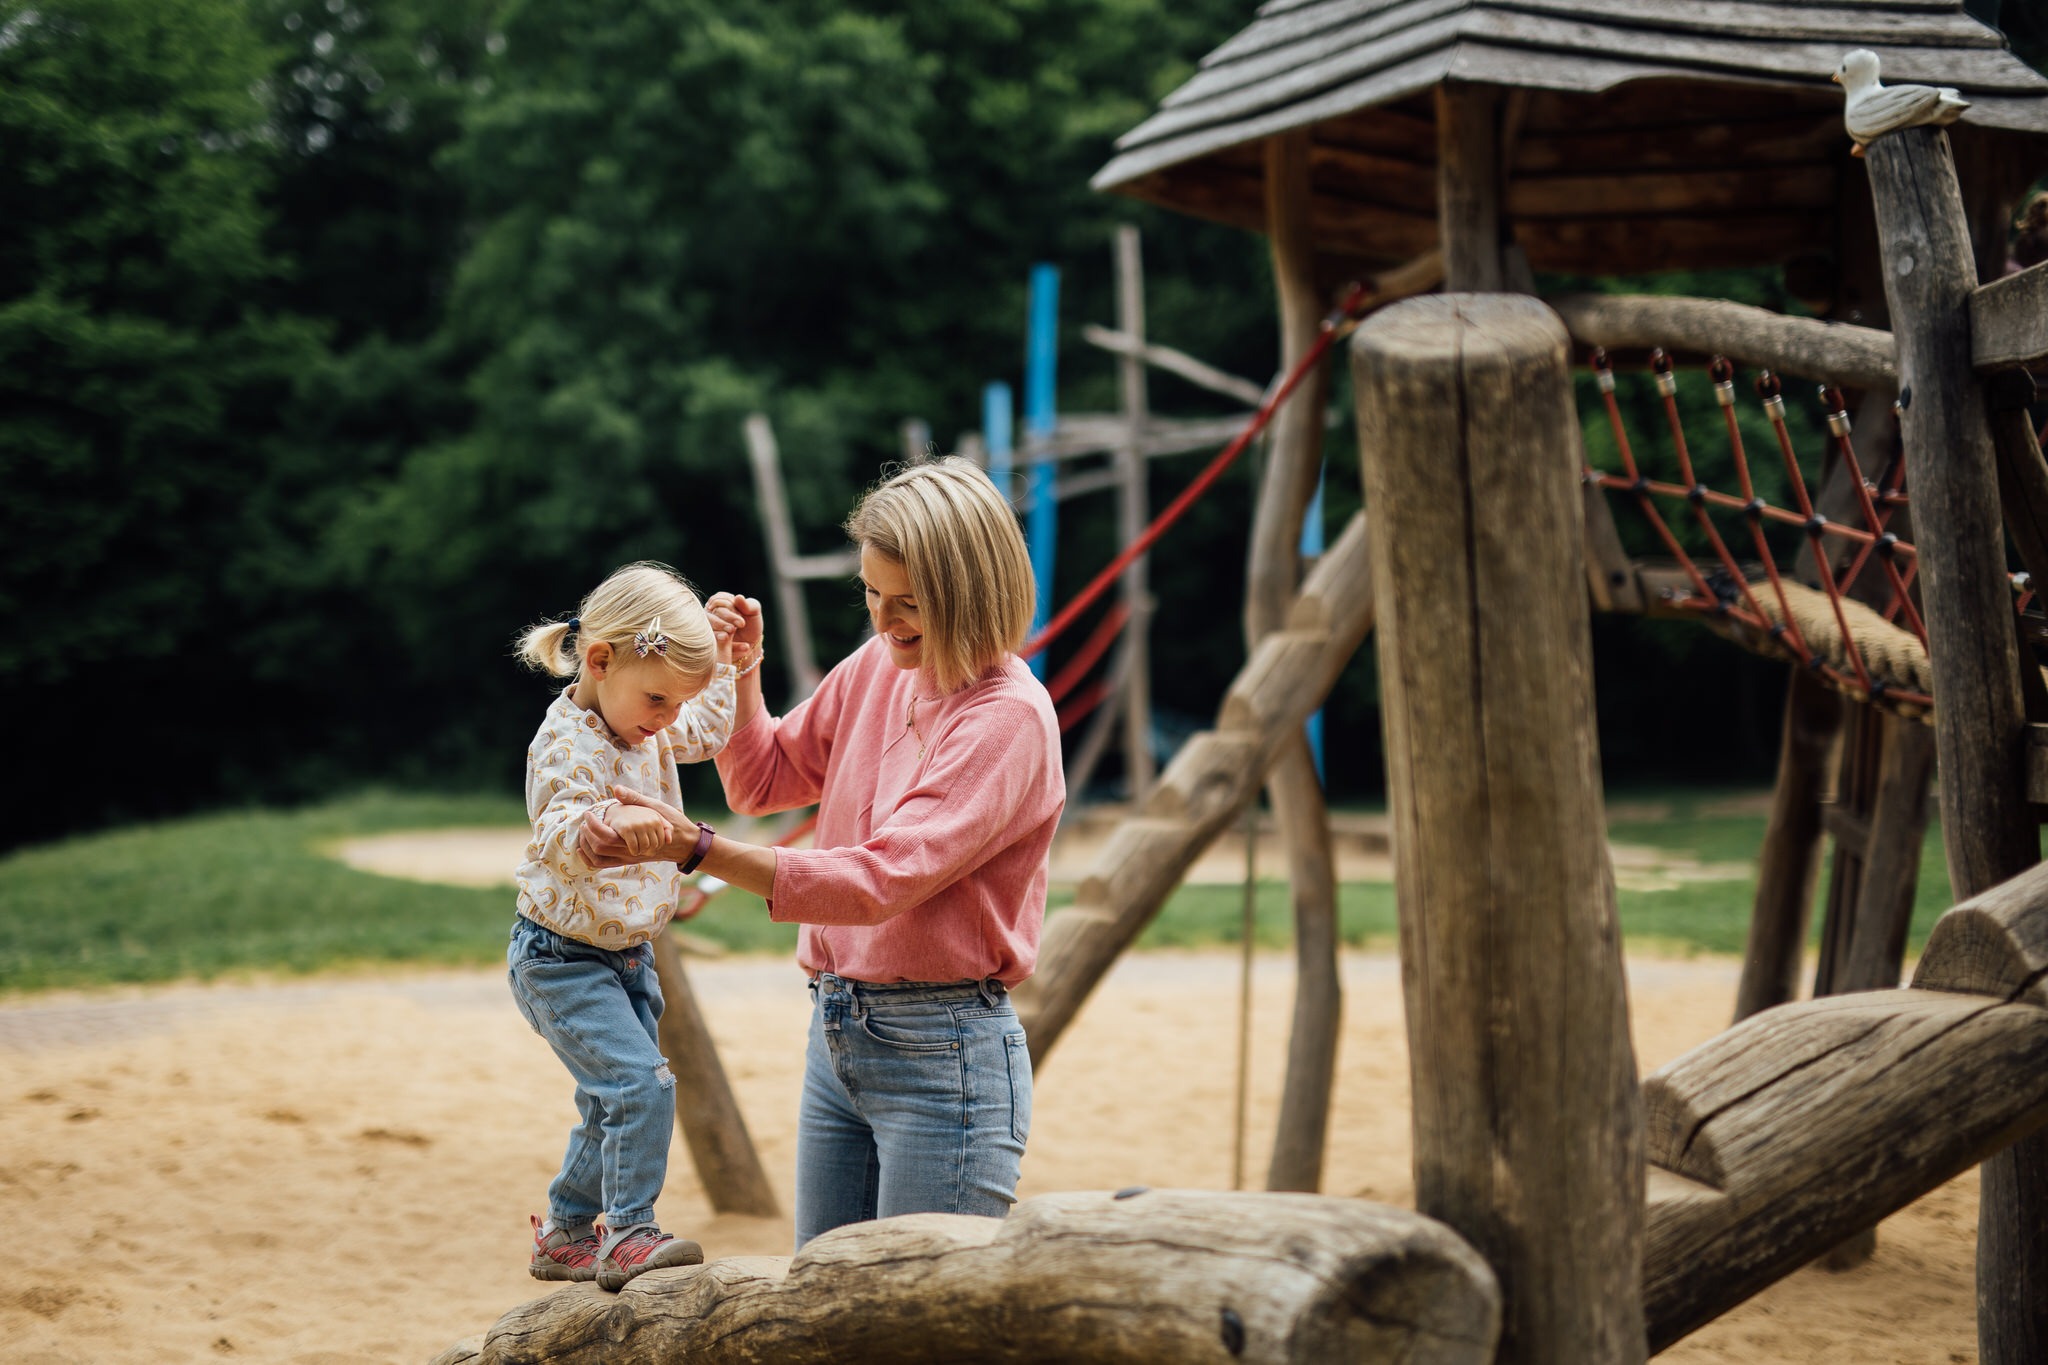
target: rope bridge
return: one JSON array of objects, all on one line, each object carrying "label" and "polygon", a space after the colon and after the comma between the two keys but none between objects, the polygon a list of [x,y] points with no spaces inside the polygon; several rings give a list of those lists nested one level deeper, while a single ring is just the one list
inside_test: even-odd
[{"label": "rope bridge", "polygon": [[[1709,487],[1697,474],[1677,403],[1678,382],[1668,352],[1652,350],[1651,362],[1678,469],[1679,482],[1652,479],[1639,466],[1620,412],[1613,368],[1603,348],[1590,356],[1621,466],[1619,473],[1585,469],[1586,481],[1631,501],[1678,567],[1682,585],[1668,590],[1661,605],[1707,618],[1747,646],[1799,662],[1841,692],[1911,717],[1925,718],[1933,703],[1925,629],[1911,591],[1918,565],[1914,547],[1886,527],[1907,501],[1903,461],[1895,458],[1875,481],[1868,477],[1856,453],[1842,391],[1832,385],[1821,388],[1831,446],[1857,496],[1856,522],[1831,519],[1816,510],[1787,425],[1781,381],[1767,369],[1756,374],[1755,389],[1776,441],[1793,507],[1776,506],[1760,496],[1738,420],[1734,364],[1716,355],[1709,367],[1738,493]],[[1774,524],[1800,529],[1818,587],[1799,581],[1773,550],[1765,529]],[[1672,518],[1690,519],[1710,549],[1701,556],[1688,552],[1672,525]],[[1882,577],[1877,608],[1850,594],[1871,573]],[[1729,545],[1731,538],[1754,549],[1753,563],[1739,563]],[[1855,546],[1847,564],[1837,570],[1844,543]],[[1731,523],[1727,536],[1716,516]]]}]

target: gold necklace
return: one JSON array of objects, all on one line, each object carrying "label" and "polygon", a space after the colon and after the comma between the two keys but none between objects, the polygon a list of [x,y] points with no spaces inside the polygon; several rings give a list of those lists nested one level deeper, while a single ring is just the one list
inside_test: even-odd
[{"label": "gold necklace", "polygon": [[917,729],[915,723],[915,708],[919,699],[914,692],[908,704],[906,719],[906,726],[917,739],[918,743],[918,755],[921,760],[925,755],[925,743],[921,734]]}]

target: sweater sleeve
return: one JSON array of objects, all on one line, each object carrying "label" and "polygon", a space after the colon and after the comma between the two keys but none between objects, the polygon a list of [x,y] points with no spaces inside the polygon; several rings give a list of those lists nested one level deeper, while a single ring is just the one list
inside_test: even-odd
[{"label": "sweater sleeve", "polygon": [[736,670],[729,664],[719,664],[712,679],[698,694],[681,707],[676,721],[669,727],[668,736],[677,763],[698,763],[713,759],[729,743],[736,707]]},{"label": "sweater sleeve", "polygon": [[1064,787],[1055,779],[1058,758],[1042,717],[1026,701],[1010,700],[970,708],[940,740],[919,781],[863,844],[838,849],[779,849],[769,914],[776,921],[824,925],[872,925],[884,922],[966,876],[1059,809]]},{"label": "sweater sleeve", "polygon": [[532,821],[534,856],[552,875],[566,883],[588,876],[595,870],[582,859],[579,842],[583,818],[594,809],[611,806],[605,767],[572,736],[552,746],[531,765],[528,776],[528,809]]},{"label": "sweater sleeve", "polygon": [[828,673],[814,693],[781,717],[770,716],[764,708],[732,734],[715,761],[729,808],[738,814],[763,815],[818,803],[839,717],[845,699],[847,666],[843,663]]}]

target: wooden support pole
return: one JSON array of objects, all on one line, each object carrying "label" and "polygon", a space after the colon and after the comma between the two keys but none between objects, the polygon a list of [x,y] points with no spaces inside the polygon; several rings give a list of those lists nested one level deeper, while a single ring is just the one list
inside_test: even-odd
[{"label": "wooden support pole", "polygon": [[[1127,792],[1133,805],[1142,803],[1156,777],[1151,741],[1149,637],[1152,603],[1147,580],[1148,556],[1139,556],[1120,579],[1120,596],[1129,613],[1121,640],[1124,740]],[[1120,357],[1119,380],[1122,410],[1130,425],[1130,441],[1113,455],[1118,478],[1118,511],[1120,542],[1127,545],[1140,538],[1149,522],[1146,461],[1137,441],[1149,417],[1146,365],[1141,352]],[[1120,225],[1115,236],[1118,328],[1142,347],[1145,336],[1143,277],[1139,230],[1131,224]]]},{"label": "wooden support pole", "polygon": [[[1922,126],[1879,136],[1866,150],[1900,375],[1902,423],[1934,673],[1942,822],[1952,886],[1961,901],[2017,874],[2039,861],[2039,831],[2025,800],[2025,726],[1993,453],[1983,388],[1971,368],[1970,302],[1977,283],[1970,238],[1947,138],[1939,128]],[[2035,1137],[1986,1162],[1981,1175],[1978,1261],[1980,1358],[1988,1365],[2048,1361],[2048,1139]]]},{"label": "wooden support pole", "polygon": [[[1287,1072],[1267,1180],[1270,1189],[1314,1191],[1321,1184],[1342,1011],[1334,863],[1325,802],[1310,748],[1299,732],[1284,740],[1267,788],[1278,828],[1285,842],[1296,933],[1297,978]],[[1300,531],[1320,476],[1330,368],[1324,364],[1308,377],[1272,425],[1248,555],[1245,627],[1248,652],[1269,634],[1285,627],[1301,578]],[[1303,130],[1269,139],[1265,147],[1267,223],[1280,316],[1280,372],[1288,373],[1317,342],[1323,308],[1315,282],[1310,175],[1310,134]]]},{"label": "wooden support pole", "polygon": [[1759,863],[1758,883],[1734,1017],[1736,1021],[1798,997],[1803,950],[1818,876],[1821,826],[1821,798],[1825,789],[1827,757],[1841,720],[1842,698],[1804,668],[1794,666],[1788,680],[1779,766]]},{"label": "wooden support pole", "polygon": [[792,705],[814,691],[822,675],[814,659],[802,584],[804,578],[823,576],[837,562],[843,562],[849,574],[858,562],[852,556],[818,557],[808,560],[796,553],[793,527],[773,429],[765,415],[756,412],[745,419],[744,430],[758,503],[768,547],[777,613],[783,622],[785,658],[792,682]]},{"label": "wooden support pole", "polygon": [[1417,1208],[1457,1228],[1493,1265],[1503,1285],[1503,1363],[1643,1361],[1643,1132],[1599,776],[1579,495],[1580,443],[1563,322],[1532,298],[1460,294],[1405,301],[1370,318],[1351,343],[1372,550],[1404,988],[1409,1022]]},{"label": "wooden support pole", "polygon": [[1497,87],[1446,82],[1435,86],[1439,230],[1444,260],[1445,291],[1501,291],[1507,284],[1501,242],[1501,189],[1502,97]]},{"label": "wooden support pole", "polygon": [[677,1116],[699,1177],[714,1212],[764,1217],[779,1217],[780,1208],[746,1126],[671,935],[662,933],[654,938],[655,961],[665,1007],[658,1025],[658,1042],[674,1076]]}]

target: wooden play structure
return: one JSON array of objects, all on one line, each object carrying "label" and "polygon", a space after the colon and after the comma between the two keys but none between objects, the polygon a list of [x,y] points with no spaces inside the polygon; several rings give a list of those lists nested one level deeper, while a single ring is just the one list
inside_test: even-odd
[{"label": "wooden play structure", "polygon": [[[2040,612],[2016,610],[2005,547],[2048,584],[2048,469],[2026,409],[2048,352],[2048,265],[2003,278],[2003,223],[2048,156],[2048,84],[1944,0],[1791,7],[1760,0],[1272,1],[1120,146],[1096,184],[1267,233],[1279,292],[1283,369],[1300,389],[1273,419],[1246,594],[1247,660],[1208,731],[1183,746],[1046,933],[1038,973],[1016,994],[1036,1058],[1047,1064],[1066,1027],[1205,846],[1267,786],[1290,848],[1300,970],[1294,1036],[1267,1194],[1132,1190],[1030,1199],[1002,1222],[925,1214],[835,1230],[798,1254],[651,1273],[615,1296],[578,1286],[522,1306],[436,1361],[1193,1361],[1640,1362],[1817,1256],[1853,1257],[1879,1219],[1980,1162],[1979,1355],[1987,1365],[2048,1361],[2048,873],[2037,863],[2048,790],[2048,693],[2031,649],[2048,634]],[[1682,613],[1791,664],[1781,764],[1736,1025],[1638,1083],[1631,1046],[1593,722],[1590,611]],[[1612,368],[1789,374],[1842,389],[1835,457],[1798,516],[1811,542],[1798,575],[1629,559],[1614,521],[1659,505],[1648,473],[1586,470],[1572,370],[1598,348]],[[1329,833],[1301,727],[1370,630],[1378,632],[1412,1085],[1416,1209],[1311,1194],[1319,1186],[1340,1007]],[[1533,296],[1534,271],[1580,274],[1797,260],[1832,323],[1702,299]],[[1348,341],[1367,508],[1303,577],[1295,548],[1325,433],[1323,350],[1369,310]],[[1851,47],[1878,50],[1885,79],[1958,85],[1973,105],[1961,124],[1890,132],[1852,160],[1829,74]],[[1936,752],[1942,829],[1956,899],[1901,988],[1905,919]],[[1793,1003],[1823,831],[1836,839],[1814,999]],[[691,1137],[705,1183],[757,1179],[730,1150],[708,1163]],[[1365,307],[1330,312],[1339,282],[1379,280]],[[1724,505],[1681,479],[1673,519]],[[1899,646],[1892,614],[1924,623],[1925,651]]]}]

